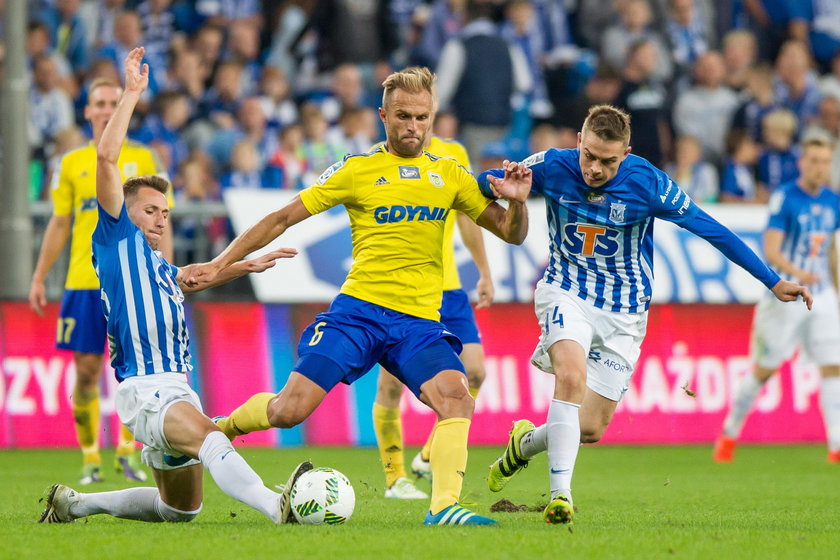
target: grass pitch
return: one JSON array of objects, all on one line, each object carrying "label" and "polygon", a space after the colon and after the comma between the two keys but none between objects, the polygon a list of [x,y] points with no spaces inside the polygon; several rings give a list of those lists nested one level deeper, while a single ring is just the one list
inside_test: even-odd
[{"label": "grass pitch", "polygon": [[[493,513],[501,527],[435,528],[421,526],[427,502],[386,500],[376,450],[370,449],[322,448],[239,449],[269,485],[283,481],[294,464],[308,458],[319,466],[331,466],[347,474],[356,489],[357,501],[354,517],[344,526],[275,526],[251,509],[224,496],[208,476],[205,480],[205,508],[196,520],[188,524],[147,524],[97,516],[68,525],[40,525],[35,523],[44,505],[38,502],[46,488],[55,481],[74,485],[79,465],[78,451],[0,451],[0,557],[7,559],[185,559],[378,558],[480,558],[529,559],[538,558],[756,558],[840,558],[840,465],[827,465],[823,446],[740,447],[735,464],[713,465],[708,447],[648,447],[588,446],[581,449],[575,474],[575,501],[579,511],[572,531],[543,523],[539,512]],[[544,456],[536,459],[498,495],[486,490],[486,467],[502,448],[472,448],[461,502],[486,515],[491,505],[503,497],[518,505],[537,506],[547,503],[547,470]],[[106,453],[105,481],[96,490],[112,490],[127,486],[108,467],[112,456]],[[407,451],[409,461],[416,450]]]}]

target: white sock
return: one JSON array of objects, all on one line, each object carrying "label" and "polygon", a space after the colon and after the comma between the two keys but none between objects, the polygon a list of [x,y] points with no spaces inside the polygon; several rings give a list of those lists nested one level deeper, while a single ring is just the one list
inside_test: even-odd
[{"label": "white sock", "polygon": [[723,424],[723,433],[728,437],[735,439],[739,438],[745,420],[751,409],[754,401],[761,389],[763,384],[753,374],[748,374],[738,386],[731,408]]},{"label": "white sock", "polygon": [[149,487],[138,487],[115,491],[95,493],[78,493],[79,500],[71,506],[70,512],[73,516],[80,517],[104,513],[119,518],[150,522],[161,522],[166,519],[160,515],[156,504],[159,500],[159,493],[157,488]]},{"label": "white sock", "polygon": [[524,459],[529,459],[538,454],[547,450],[547,424],[543,424],[525,435],[520,441],[520,451]]},{"label": "white sock", "polygon": [[553,499],[557,494],[562,493],[571,501],[571,482],[577,455],[580,445],[580,428],[579,413],[580,405],[559,400],[553,399],[549,408],[547,423],[547,443],[551,498]]},{"label": "white sock", "polygon": [[828,450],[832,452],[840,451],[840,377],[829,377],[822,379],[821,383],[820,398],[820,402],[827,436]]},{"label": "white sock", "polygon": [[203,464],[221,490],[227,495],[256,509],[271,519],[276,522],[278,513],[278,494],[266,488],[261,479],[256,473],[235,450],[225,435],[220,431],[214,431],[207,436],[199,451],[199,459]]}]

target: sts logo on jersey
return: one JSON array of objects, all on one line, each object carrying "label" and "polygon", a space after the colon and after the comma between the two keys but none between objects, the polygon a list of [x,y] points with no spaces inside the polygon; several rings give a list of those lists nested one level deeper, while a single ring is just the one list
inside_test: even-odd
[{"label": "sts logo on jersey", "polygon": [[615,255],[620,247],[617,238],[619,234],[618,230],[595,224],[583,223],[571,223],[563,226],[563,247],[571,254],[586,257],[610,257]]}]

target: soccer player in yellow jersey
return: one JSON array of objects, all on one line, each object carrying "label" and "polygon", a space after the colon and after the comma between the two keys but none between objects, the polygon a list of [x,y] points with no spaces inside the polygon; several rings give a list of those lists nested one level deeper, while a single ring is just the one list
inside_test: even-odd
[{"label": "soccer player in yellow jersey", "polygon": [[[481,229],[463,213],[451,212],[445,221],[443,248],[443,272],[444,276],[442,305],[440,309],[441,321],[448,331],[456,335],[463,345],[460,357],[466,369],[470,393],[475,399],[485,376],[483,347],[468,296],[462,288],[455,260],[453,241],[456,220],[465,246],[469,250],[479,272],[479,279],[476,286],[478,297],[476,308],[489,307],[495,294],[485,251]],[[381,460],[386,478],[385,497],[400,499],[424,499],[428,497],[425,492],[419,490],[407,476],[403,448],[402,428],[399,405],[402,392],[402,383],[382,367],[379,375],[377,393],[373,409],[373,422]],[[466,150],[460,143],[430,135],[426,150],[435,156],[452,158],[469,170],[470,166]],[[412,471],[419,477],[430,479],[429,457],[434,429],[422,449],[414,458],[411,464]]]},{"label": "soccer player in yellow jersey", "polygon": [[423,149],[432,121],[434,76],[428,69],[414,67],[390,75],[383,84],[383,99],[379,114],[386,131],[386,145],[359,156],[348,156],[325,171],[314,185],[304,190],[286,206],[271,213],[234,240],[214,261],[193,267],[184,275],[191,286],[213,281],[219,270],[277,238],[288,228],[315,214],[342,203],[350,215],[354,262],[341,291],[326,313],[319,314],[302,335],[298,347],[299,358],[285,386],[278,394],[258,393],[217,424],[229,436],[275,427],[292,427],[306,419],[338,382],[351,383],[378,363],[384,366],[438,414],[431,454],[432,494],[425,525],[488,525],[496,522],[458,505],[467,459],[467,438],[474,405],[459,354],[462,343],[439,322],[443,278],[442,259],[444,222],[451,209],[456,209],[509,243],[522,243],[527,233],[526,199],[530,190],[530,173],[522,164],[506,163],[504,177],[494,181],[495,194],[507,200],[507,209],[482,195],[473,176],[454,160],[431,155]]},{"label": "soccer player in yellow jersey", "polygon": [[[71,400],[77,436],[83,455],[83,466],[80,478],[81,485],[103,480],[98,438],[100,422],[99,388],[106,337],[106,324],[101,305],[98,279],[93,268],[91,239],[98,220],[95,188],[96,148],[104,130],[116,107],[121,91],[119,85],[109,80],[99,79],[90,84],[84,115],[91,124],[94,138],[87,145],[64,154],[54,175],[51,187],[53,214],[48,224],[31,283],[29,298],[31,308],[41,315],[46,304],[45,278],[71,237],[70,261],[57,329],[57,348],[72,351],[76,368],[76,380]],[[166,175],[164,170],[151,150],[140,144],[127,141],[122,147],[118,164],[123,180],[140,175]],[[140,466],[132,433],[121,425],[115,461],[115,469],[129,480],[145,481],[147,476]],[[172,233],[167,229],[160,246],[165,255],[171,261]]]}]

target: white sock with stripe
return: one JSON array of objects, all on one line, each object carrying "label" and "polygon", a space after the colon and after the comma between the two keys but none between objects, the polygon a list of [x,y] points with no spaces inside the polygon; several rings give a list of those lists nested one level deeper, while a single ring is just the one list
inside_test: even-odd
[{"label": "white sock with stripe", "polygon": [[580,426],[579,413],[580,405],[559,400],[553,399],[549,407],[547,423],[547,440],[548,460],[551,496],[552,500],[559,493],[563,494],[571,501],[571,482],[577,455],[580,445]]},{"label": "white sock with stripe", "polygon": [[548,446],[547,439],[547,423],[537,427],[532,431],[524,435],[520,441],[520,451],[524,459],[529,459],[542,452],[546,451]]},{"label": "white sock with stripe", "polygon": [[820,392],[820,401],[827,437],[828,451],[833,452],[840,451],[840,377],[822,378]]},{"label": "white sock with stripe", "polygon": [[761,389],[763,384],[752,374],[748,374],[742,380],[737,389],[729,412],[723,424],[723,433],[728,437],[735,439],[739,437],[745,421],[752,407],[754,401]]}]

